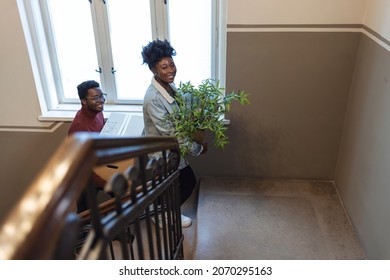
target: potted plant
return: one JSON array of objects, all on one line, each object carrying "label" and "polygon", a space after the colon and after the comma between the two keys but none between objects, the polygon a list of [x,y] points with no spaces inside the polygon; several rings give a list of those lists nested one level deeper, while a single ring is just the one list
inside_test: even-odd
[{"label": "potted plant", "polygon": [[212,79],[205,79],[197,88],[189,82],[185,83],[180,83],[177,93],[175,97],[179,108],[172,113],[167,115],[165,119],[173,124],[175,131],[175,136],[179,139],[187,139],[181,146],[181,156],[186,155],[189,151],[193,141],[199,143],[203,143],[203,137],[205,130],[211,131],[214,135],[214,146],[218,148],[223,148],[228,142],[226,132],[227,128],[224,123],[224,114],[229,111],[232,101],[238,101],[241,105],[249,104],[248,93],[244,91],[232,92],[225,95],[224,88],[220,88],[219,82]]}]

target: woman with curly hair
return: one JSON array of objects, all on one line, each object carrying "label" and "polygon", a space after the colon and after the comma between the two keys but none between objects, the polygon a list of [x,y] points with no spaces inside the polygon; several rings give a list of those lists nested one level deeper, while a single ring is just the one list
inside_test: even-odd
[{"label": "woman with curly hair", "polygon": [[[175,96],[177,89],[174,84],[174,80],[176,75],[177,70],[173,57],[177,53],[167,40],[161,40],[157,39],[143,47],[142,53],[143,63],[147,64],[153,75],[151,83],[147,90],[144,99],[143,108],[144,126],[145,124],[144,133],[148,136],[174,136],[174,129],[173,125],[165,120],[165,116],[173,112],[178,106],[175,100]],[[196,185],[196,177],[188,161],[185,157],[181,157],[179,166],[180,194],[181,204],[183,204],[193,191]],[[193,142],[190,152],[191,155],[197,156],[207,151],[207,143],[199,143]],[[192,222],[190,218],[182,215],[182,226],[186,227],[190,226]],[[179,145],[186,139],[178,139]]]}]

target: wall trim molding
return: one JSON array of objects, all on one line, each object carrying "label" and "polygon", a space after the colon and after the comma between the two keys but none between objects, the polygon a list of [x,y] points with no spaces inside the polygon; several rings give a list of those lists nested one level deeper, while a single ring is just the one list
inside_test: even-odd
[{"label": "wall trim molding", "polygon": [[390,40],[388,40],[370,28],[364,25],[363,26],[363,33],[381,45],[389,51],[390,51]]},{"label": "wall trim molding", "polygon": [[366,35],[388,50],[390,52],[390,41],[364,24],[227,24],[227,32],[358,32],[362,33]]},{"label": "wall trim molding", "polygon": [[0,132],[4,131],[9,132],[39,132],[52,133],[58,129],[64,122],[54,122],[49,125],[50,126],[45,127],[39,126],[0,126]]},{"label": "wall trim molding", "polygon": [[227,27],[228,29],[235,28],[363,28],[364,24],[228,24]]}]

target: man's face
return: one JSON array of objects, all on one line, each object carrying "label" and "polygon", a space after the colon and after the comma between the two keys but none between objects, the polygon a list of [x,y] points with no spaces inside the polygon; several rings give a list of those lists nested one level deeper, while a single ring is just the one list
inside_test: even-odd
[{"label": "man's face", "polygon": [[100,88],[92,88],[88,90],[88,92],[86,98],[82,100],[83,107],[84,106],[85,106],[90,110],[94,112],[99,112],[103,111],[104,108],[105,96],[101,90]]}]

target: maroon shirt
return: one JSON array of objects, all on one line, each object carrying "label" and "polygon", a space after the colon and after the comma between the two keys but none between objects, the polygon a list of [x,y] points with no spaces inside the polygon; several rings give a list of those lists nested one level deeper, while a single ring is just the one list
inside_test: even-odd
[{"label": "maroon shirt", "polygon": [[[100,132],[104,125],[104,116],[102,112],[94,112],[83,106],[76,114],[70,126],[68,132],[68,136],[76,132]],[[93,171],[93,183],[96,188],[103,189],[106,183],[107,182]]]},{"label": "maroon shirt", "polygon": [[100,132],[102,129],[104,125],[104,117],[103,112],[94,112],[83,106],[76,114],[70,126],[68,133],[68,135],[70,135],[76,132],[81,131]]}]

